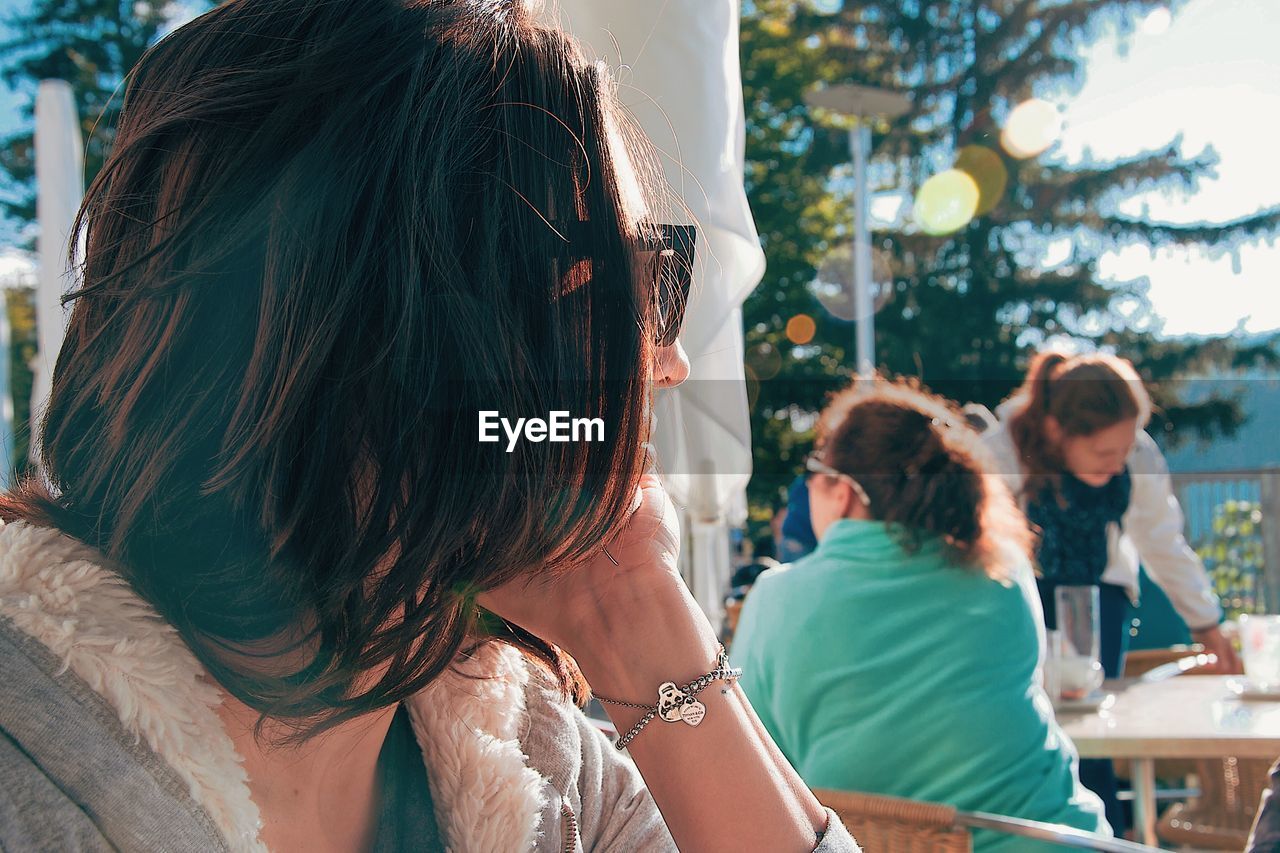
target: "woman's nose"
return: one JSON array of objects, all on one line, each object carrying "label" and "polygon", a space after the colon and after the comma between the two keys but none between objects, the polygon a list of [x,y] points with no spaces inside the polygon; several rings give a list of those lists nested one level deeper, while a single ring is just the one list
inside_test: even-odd
[{"label": "woman's nose", "polygon": [[665,388],[680,385],[690,374],[690,362],[680,342],[676,341],[673,345],[657,347],[654,371],[654,382],[657,387]]}]

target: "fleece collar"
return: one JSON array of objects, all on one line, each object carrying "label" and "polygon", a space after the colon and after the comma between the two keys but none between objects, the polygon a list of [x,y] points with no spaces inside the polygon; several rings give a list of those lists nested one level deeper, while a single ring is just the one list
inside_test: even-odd
[{"label": "fleece collar", "polygon": [[[56,531],[20,522],[0,523],[0,616],[45,646],[114,710],[128,733],[144,742],[179,775],[237,853],[268,853],[259,838],[260,814],[251,797],[242,761],[216,713],[221,694],[202,678],[204,669],[178,635],[117,573],[105,567],[102,554]],[[407,702],[417,739],[423,750],[437,816],[448,850],[530,850],[538,839],[542,811],[547,799],[543,777],[530,767],[517,739],[524,719],[529,671],[520,653],[507,645],[485,644]]]}]

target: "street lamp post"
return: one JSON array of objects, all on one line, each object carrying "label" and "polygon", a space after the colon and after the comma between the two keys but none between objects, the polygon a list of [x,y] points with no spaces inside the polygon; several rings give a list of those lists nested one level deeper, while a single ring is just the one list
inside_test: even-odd
[{"label": "street lamp post", "polygon": [[874,120],[896,118],[910,110],[911,102],[908,97],[898,92],[853,84],[839,84],[812,90],[805,95],[805,102],[811,107],[819,107],[854,119],[855,123],[848,133],[855,178],[853,276],[854,288],[856,370],[860,376],[870,376],[875,368],[874,337],[874,305],[872,293],[872,271],[867,162],[871,148],[871,125]]}]

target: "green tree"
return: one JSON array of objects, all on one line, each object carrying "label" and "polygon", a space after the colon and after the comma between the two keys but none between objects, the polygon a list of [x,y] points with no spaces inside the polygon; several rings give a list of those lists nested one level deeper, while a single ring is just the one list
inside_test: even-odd
[{"label": "green tree", "polygon": [[37,346],[37,334],[35,316],[35,288],[23,286],[6,288],[4,292],[6,308],[10,325],[9,384],[13,402],[14,453],[15,466],[20,470],[25,468],[29,455],[30,423],[30,406],[33,378],[31,366],[35,358]]},{"label": "green tree", "polygon": [[[747,190],[769,263],[765,279],[744,307],[748,368],[752,386],[756,472],[749,494],[758,517],[799,468],[813,413],[829,390],[850,377],[852,325],[821,308],[810,286],[819,263],[847,234],[851,195],[846,131],[818,121],[802,100],[815,81],[858,83],[908,92],[913,102],[908,115],[875,128],[871,182],[913,193],[932,175],[953,166],[970,174],[980,189],[979,216],[953,233],[930,236],[908,221],[872,239],[888,283],[876,321],[878,365],[888,373],[914,375],[953,399],[993,405],[1015,388],[1032,350],[1047,339],[1064,335],[1132,357],[1152,386],[1169,425],[1203,435],[1232,431],[1243,417],[1236,400],[1214,398],[1184,405],[1175,381],[1210,367],[1250,366],[1276,358],[1269,341],[1245,348],[1228,339],[1164,340],[1153,335],[1142,282],[1110,283],[1098,277],[1099,256],[1129,242],[1152,246],[1195,245],[1220,250],[1278,229],[1280,207],[1220,225],[1181,226],[1124,214],[1118,205],[1126,197],[1151,188],[1193,188],[1217,160],[1212,150],[1186,156],[1178,142],[1116,162],[1065,164],[1048,157],[1012,158],[999,145],[1001,128],[1012,107],[1033,96],[1062,98],[1083,83],[1082,47],[1114,28],[1124,37],[1141,14],[1169,3],[1158,0],[1066,0],[1053,4],[1016,0],[747,0],[742,21],[742,61],[747,119]],[[1073,247],[1069,259],[1050,269],[1040,263],[1047,245],[1065,237]],[[787,321],[802,313],[815,321],[811,342],[803,325],[787,334]]]},{"label": "green tree", "polygon": [[[4,22],[14,38],[0,44],[0,77],[7,86],[32,95],[21,111],[25,125],[0,139],[0,164],[9,198],[0,199],[0,213],[21,230],[36,221],[34,148],[34,95],[37,82],[44,79],[65,79],[71,84],[85,144],[85,179],[92,182],[111,146],[120,105],[119,87],[128,71],[169,24],[175,11],[189,11],[209,5],[198,0],[181,6],[150,0],[31,0],[26,10],[8,13]],[[20,467],[27,460],[30,431],[29,407],[33,377],[31,367],[37,347],[34,291],[30,288],[11,288],[4,293],[11,327],[10,380],[14,414],[15,458]]]},{"label": "green tree", "polygon": [[1196,544],[1196,551],[1205,563],[1216,592],[1230,619],[1244,613],[1266,613],[1262,527],[1266,522],[1258,502],[1239,500],[1227,500],[1215,509],[1211,531],[1204,541]]},{"label": "green tree", "polygon": [[31,0],[28,10],[10,13],[4,21],[14,38],[0,44],[0,78],[8,86],[33,95],[21,110],[26,126],[0,139],[0,167],[6,174],[14,198],[0,200],[0,212],[20,226],[35,221],[34,150],[33,130],[35,84],[44,79],[62,79],[71,83],[85,143],[85,179],[92,182],[110,148],[121,102],[117,91],[127,72],[164,30],[175,11],[174,5],[163,0]]}]

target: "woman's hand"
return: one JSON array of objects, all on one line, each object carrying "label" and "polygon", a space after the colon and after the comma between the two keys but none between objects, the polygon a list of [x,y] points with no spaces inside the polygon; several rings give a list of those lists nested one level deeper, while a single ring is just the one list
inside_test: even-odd
[{"label": "woman's hand", "polygon": [[[594,691],[603,696],[641,704],[656,703],[662,682],[687,683],[713,669],[719,648],[714,629],[683,583],[677,565],[680,538],[676,510],[655,476],[642,480],[634,511],[599,553],[582,565],[513,581],[480,597],[479,604],[571,654]],[[679,849],[707,851],[774,850],[810,851],[828,816],[772,741],[739,688],[723,684],[698,694],[707,714],[695,729],[683,722],[651,721],[628,748]],[[607,710],[619,732],[627,730],[641,718],[642,710],[608,704]]]},{"label": "woman's hand", "polygon": [[1243,674],[1243,666],[1232,643],[1222,632],[1217,625],[1191,632],[1193,641],[1204,646],[1206,653],[1217,655],[1217,662],[1198,671],[1208,674]]},{"label": "woman's hand", "polygon": [[643,477],[631,510],[622,527],[587,561],[575,566],[515,579],[478,597],[479,605],[576,656],[590,651],[595,643],[627,636],[634,630],[645,630],[642,617],[684,590],[677,564],[680,540],[679,523],[674,505],[655,475]]}]

